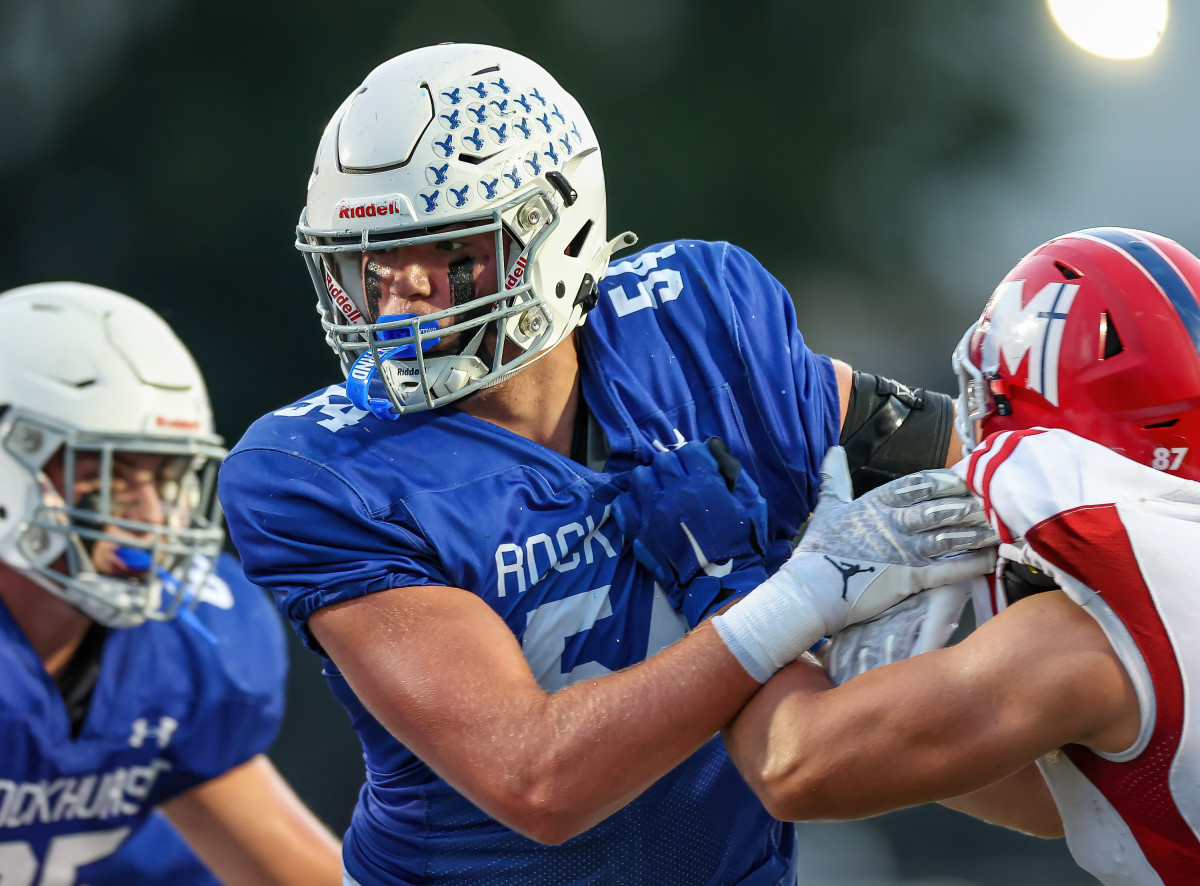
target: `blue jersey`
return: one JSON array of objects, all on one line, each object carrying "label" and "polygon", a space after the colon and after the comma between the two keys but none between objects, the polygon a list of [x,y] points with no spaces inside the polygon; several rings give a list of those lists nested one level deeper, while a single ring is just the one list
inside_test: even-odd
[{"label": "blue jersey", "polygon": [[[769,505],[768,567],[778,567],[815,500],[821,457],[837,440],[840,409],[831,361],[810,352],[801,339],[788,293],[750,255],[730,245],[682,241],[657,246],[610,267],[597,305],[579,334],[582,393],[609,446],[607,466],[600,473],[502,428],[451,408],[382,420],[352,406],[337,384],[255,422],[222,466],[221,489],[230,529],[251,579],[274,592],[277,604],[310,646],[307,618],[321,607],[391,588],[422,585],[459,587],[473,591],[501,616],[521,643],[534,675],[548,691],[632,665],[683,635],[686,625],[625,547],[602,495],[613,475],[650,460],[655,443],[721,436],[762,488]],[[365,710],[331,661],[325,672],[363,742],[368,776],[342,849],[346,871],[363,886],[418,883],[491,884],[639,883],[666,884],[775,884],[795,881],[793,831],[770,818],[741,780],[717,737],[632,803],[587,832],[559,846],[541,846],[510,831],[470,803],[396,740]]]},{"label": "blue jersey", "polygon": [[198,858],[162,812],[156,812],[144,825],[134,832],[115,854],[104,861],[97,872],[90,874],[86,880],[87,886],[127,886],[131,884],[170,886],[221,886],[221,882]]},{"label": "blue jersey", "polygon": [[104,641],[99,674],[79,735],[73,737],[62,695],[7,609],[0,603],[0,784],[0,882],[7,886],[170,882],[192,884],[216,883],[169,825],[153,814],[155,807],[265,751],[275,737],[282,715],[286,652],[281,624],[265,593],[247,582],[236,559],[223,555],[201,594],[201,602],[189,617],[109,631]]}]

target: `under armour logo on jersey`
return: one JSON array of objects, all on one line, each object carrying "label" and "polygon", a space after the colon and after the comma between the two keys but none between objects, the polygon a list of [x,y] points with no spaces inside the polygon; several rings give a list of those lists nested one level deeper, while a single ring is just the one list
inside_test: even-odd
[{"label": "under armour logo on jersey", "polygon": [[853,576],[863,573],[870,573],[875,571],[875,566],[864,567],[859,564],[850,562],[839,562],[826,555],[825,559],[833,565],[843,577],[843,590],[841,595],[843,600],[847,599],[849,581]]},{"label": "under armour logo on jersey", "polygon": [[147,738],[154,737],[160,749],[166,748],[179,725],[179,721],[172,717],[163,715],[156,726],[152,728],[146,718],[138,718],[132,723],[129,743],[130,747],[139,748],[143,746]]}]

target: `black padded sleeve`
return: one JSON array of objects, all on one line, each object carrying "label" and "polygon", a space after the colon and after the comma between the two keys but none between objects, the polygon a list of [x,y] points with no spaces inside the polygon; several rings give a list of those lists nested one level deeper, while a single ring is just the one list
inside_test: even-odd
[{"label": "black padded sleeve", "polygon": [[910,389],[897,381],[854,370],[852,389],[847,414],[841,432],[840,443],[846,450],[856,496],[898,477],[931,467],[943,467],[953,431],[953,400],[948,395],[923,389]]}]

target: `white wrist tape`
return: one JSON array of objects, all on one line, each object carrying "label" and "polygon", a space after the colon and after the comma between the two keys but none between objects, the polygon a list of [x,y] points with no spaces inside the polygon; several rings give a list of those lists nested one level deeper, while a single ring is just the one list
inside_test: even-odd
[{"label": "white wrist tape", "polygon": [[797,587],[795,579],[783,573],[777,573],[725,612],[713,618],[712,623],[718,634],[744,669],[758,682],[764,683],[781,668],[793,661],[826,634],[825,621],[809,595]]}]

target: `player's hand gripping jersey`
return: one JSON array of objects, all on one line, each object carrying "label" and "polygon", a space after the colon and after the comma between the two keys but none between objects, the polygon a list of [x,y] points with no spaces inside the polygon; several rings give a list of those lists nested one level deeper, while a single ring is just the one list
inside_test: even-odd
[{"label": "player's hand gripping jersey", "polygon": [[[612,477],[651,460],[656,446],[720,436],[767,497],[766,566],[778,568],[815,500],[822,454],[838,439],[840,409],[832,362],[807,350],[796,328],[792,303],[783,288],[749,254],[728,245],[683,241],[659,245],[611,266],[597,305],[579,335],[583,397],[608,450],[602,470],[594,470],[506,430],[450,408],[382,420],[351,405],[341,385],[332,386],[257,421],[222,466],[221,485],[229,526],[251,579],[275,592],[277,604],[310,646],[307,617],[322,607],[378,591],[416,585],[466,588],[487,602],[509,625],[542,687],[553,690],[634,664],[683,635],[687,625],[624,544],[611,513]],[[605,883],[708,884],[795,882],[792,829],[771,820],[735,771],[718,737],[602,825],[560,846],[541,846],[500,825],[465,799],[380,727],[327,660],[326,672],[364,744],[368,778],[344,844],[345,869],[363,886],[419,882],[519,884]]]},{"label": "player's hand gripping jersey", "polygon": [[[1097,444],[1061,430],[1034,430],[996,434],[973,453],[967,466],[967,483],[980,496],[1003,541],[1000,555],[1042,571],[1098,621],[1124,665],[1137,691],[1142,727],[1136,742],[1122,754],[1102,754],[1074,744],[1038,762],[1061,814],[1070,848],[1078,863],[1107,884],[1192,884],[1200,871],[1200,710],[1196,695],[1200,682],[1200,612],[1195,589],[1195,552],[1200,550],[1200,484],[1141,465]],[[1164,470],[1180,453],[1165,448],[1161,454]],[[996,608],[1006,605],[1000,594]]]},{"label": "player's hand gripping jersey", "polygon": [[[173,830],[153,815],[155,807],[265,751],[274,739],[282,716],[286,653],[281,626],[264,593],[247,582],[234,558],[222,556],[191,617],[109,631],[104,641],[99,675],[80,734],[73,736],[60,692],[7,610],[0,604],[0,783],[0,882],[5,886],[141,883],[170,871],[170,883],[214,883]],[[137,839],[143,827],[151,827],[162,839]]]}]

